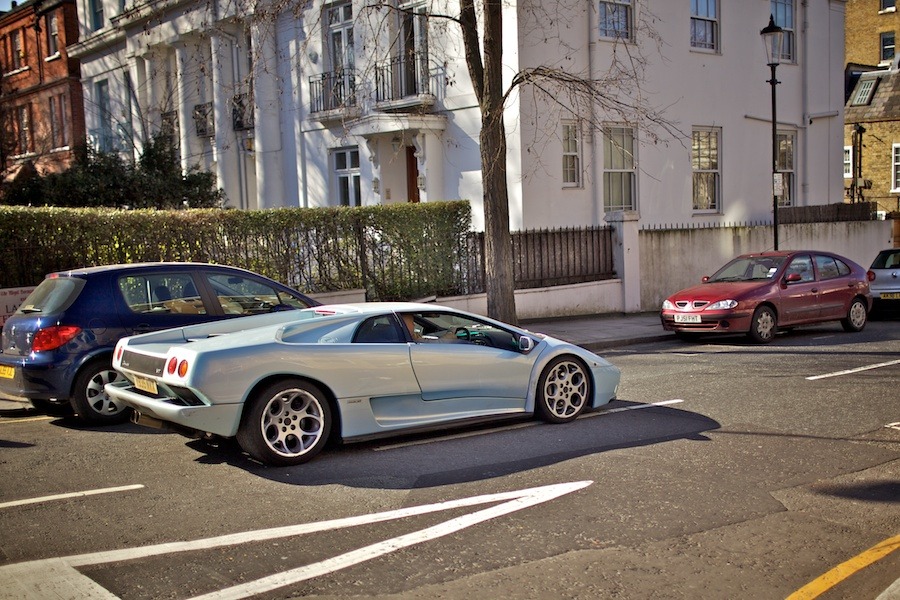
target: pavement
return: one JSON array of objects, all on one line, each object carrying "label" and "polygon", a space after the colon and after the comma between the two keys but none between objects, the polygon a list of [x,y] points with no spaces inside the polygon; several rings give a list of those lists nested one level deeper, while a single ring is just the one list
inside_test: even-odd
[{"label": "pavement", "polygon": [[674,339],[674,333],[663,330],[658,312],[643,312],[626,314],[614,313],[573,317],[521,320],[519,326],[535,333],[542,333],[566,341],[593,351],[608,349],[638,343]]}]

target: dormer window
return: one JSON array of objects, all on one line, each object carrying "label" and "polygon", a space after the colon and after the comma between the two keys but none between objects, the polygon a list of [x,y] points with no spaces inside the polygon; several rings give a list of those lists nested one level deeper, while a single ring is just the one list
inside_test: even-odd
[{"label": "dormer window", "polygon": [[852,99],[851,105],[856,106],[867,105],[871,102],[875,89],[877,81],[877,78],[868,78],[864,79],[860,79]]}]

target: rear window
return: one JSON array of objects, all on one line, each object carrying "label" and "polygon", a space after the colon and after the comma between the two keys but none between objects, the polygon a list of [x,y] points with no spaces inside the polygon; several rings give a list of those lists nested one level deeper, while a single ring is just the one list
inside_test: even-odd
[{"label": "rear window", "polygon": [[121,276],[118,280],[118,286],[130,310],[136,313],[161,313],[206,314],[207,310],[198,293],[192,277],[186,273],[155,273],[151,274]]},{"label": "rear window", "polygon": [[54,277],[43,280],[18,308],[15,314],[31,314],[38,313],[47,314],[56,313],[66,310],[76,299],[87,283],[84,279],[73,277]]},{"label": "rear window", "polygon": [[889,250],[883,250],[877,255],[870,268],[875,269],[895,268],[900,267],[900,249],[893,249]]}]

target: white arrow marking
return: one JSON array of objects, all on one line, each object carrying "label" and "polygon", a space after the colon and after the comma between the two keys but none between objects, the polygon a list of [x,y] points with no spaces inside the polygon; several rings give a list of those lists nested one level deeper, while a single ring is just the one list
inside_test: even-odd
[{"label": "white arrow marking", "polygon": [[114,600],[115,596],[76,570],[77,567],[132,560],[172,553],[202,550],[251,542],[263,541],[380,522],[488,503],[504,502],[495,506],[449,520],[437,525],[362,548],[316,563],[198,597],[204,600],[234,598],[243,598],[340,570],[412,545],[439,538],[485,521],[536,505],[579,490],[591,485],[593,481],[581,481],[503,493],[484,495],[457,500],[335,520],[238,533],[191,541],[174,542],[143,547],[78,555],[20,563],[0,567],[0,598],[35,599],[51,597],[58,598],[84,598]]}]

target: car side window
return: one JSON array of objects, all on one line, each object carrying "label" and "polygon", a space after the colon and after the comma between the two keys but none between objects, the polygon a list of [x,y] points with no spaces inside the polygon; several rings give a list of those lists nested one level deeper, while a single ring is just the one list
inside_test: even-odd
[{"label": "car side window", "polygon": [[191,275],[182,273],[170,274],[164,274],[122,276],[118,280],[118,286],[128,306],[133,312],[141,314],[156,313],[206,314],[207,310],[198,293]]},{"label": "car side window", "polygon": [[265,283],[251,278],[238,275],[210,274],[207,278],[225,314],[232,315],[250,315],[270,312],[277,307],[306,308],[306,304],[288,294],[282,293]]},{"label": "car side window", "polygon": [[406,339],[398,327],[395,320],[391,316],[384,315],[366,319],[359,327],[356,332],[353,339],[353,343],[405,343]]},{"label": "car side window", "polygon": [[799,274],[801,278],[800,282],[811,282],[815,280],[811,257],[807,255],[802,255],[794,258],[789,265],[786,271],[786,275]]},{"label": "car side window", "polygon": [[410,330],[413,340],[420,343],[436,343],[469,344],[499,348],[518,352],[518,338],[509,331],[478,320],[459,315],[435,311],[429,312],[406,313],[400,315],[404,322]]},{"label": "car side window", "polygon": [[823,280],[833,279],[842,276],[836,260],[831,257],[820,255],[816,255],[815,258],[816,266],[818,270],[820,279]]}]

